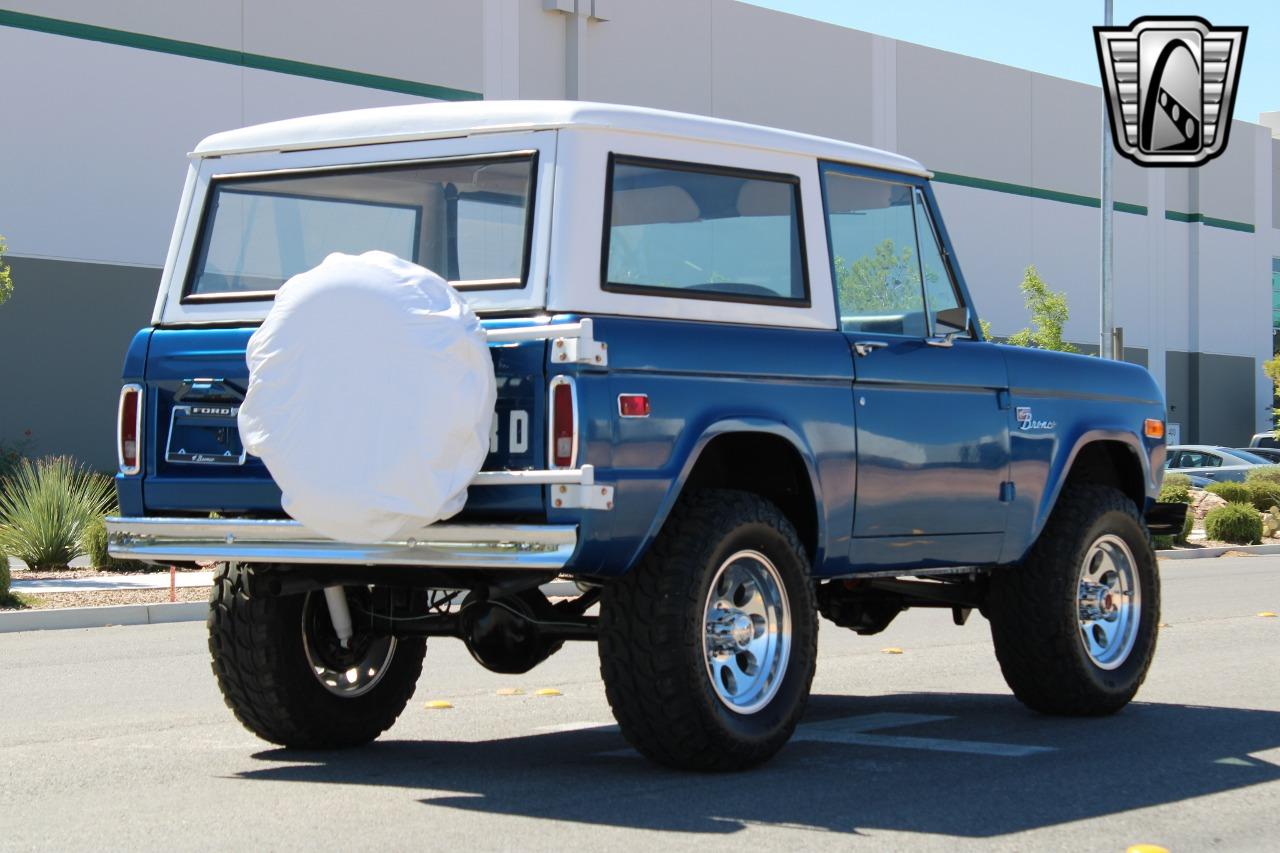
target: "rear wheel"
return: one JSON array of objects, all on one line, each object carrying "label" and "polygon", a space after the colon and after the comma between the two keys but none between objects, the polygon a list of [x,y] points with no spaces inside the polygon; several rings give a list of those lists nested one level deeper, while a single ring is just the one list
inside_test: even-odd
[{"label": "rear wheel", "polygon": [[[243,725],[263,739],[283,746],[310,749],[343,748],[370,742],[391,726],[409,701],[421,672],[425,648],[424,639],[398,640],[368,633],[356,619],[355,633],[345,646],[337,641],[323,593],[280,596],[251,594],[244,567],[225,563],[216,571],[207,620],[212,667],[225,701]],[[343,589],[353,611],[367,606],[368,588],[350,587]]]},{"label": "rear wheel", "polygon": [[767,760],[787,742],[803,712],[815,668],[817,623],[808,559],[791,524],[774,505],[754,494],[710,489],[683,499],[639,566],[605,588],[601,612],[600,656],[607,697],[625,737],[647,758],[681,769],[730,770],[746,768]]},{"label": "rear wheel", "polygon": [[1068,715],[1098,715],[1116,712],[1131,700],[1143,682],[1155,652],[1160,599],[1156,559],[1150,539],[1133,502],[1114,488],[1092,485],[1066,486],[1043,533],[1022,564],[993,573],[987,609],[997,657],[1009,687],[1025,705],[1041,712]]}]

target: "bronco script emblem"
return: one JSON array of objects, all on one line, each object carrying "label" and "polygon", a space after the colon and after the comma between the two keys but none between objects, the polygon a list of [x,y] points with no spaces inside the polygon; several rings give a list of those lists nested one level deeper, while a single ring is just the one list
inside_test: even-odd
[{"label": "bronco script emblem", "polygon": [[1198,166],[1223,153],[1227,144],[1247,27],[1214,27],[1202,18],[1142,17],[1126,27],[1094,27],[1096,46],[1105,91],[1108,99],[1114,145],[1122,155],[1143,166]]},{"label": "bronco script emblem", "polygon": [[1051,430],[1056,428],[1056,421],[1037,420],[1033,418],[1031,407],[1026,407],[1018,406],[1015,411],[1016,419],[1018,423],[1018,429],[1022,431],[1026,431],[1034,429],[1042,429]]}]

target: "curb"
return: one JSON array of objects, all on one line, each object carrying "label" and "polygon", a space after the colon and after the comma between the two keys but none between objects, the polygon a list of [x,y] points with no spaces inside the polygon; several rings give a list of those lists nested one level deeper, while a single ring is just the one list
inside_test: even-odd
[{"label": "curb", "polygon": [[207,602],[182,602],[178,603],[145,604],[27,610],[0,613],[0,633],[42,630],[90,628],[123,625],[144,625],[204,620],[208,609]]},{"label": "curb", "polygon": [[[208,610],[207,601],[194,602],[78,607],[0,612],[0,633],[41,630],[76,629],[126,625],[141,625],[196,621],[204,621]],[[573,581],[554,581],[540,587],[547,596],[570,597],[582,594]]]},{"label": "curb", "polygon": [[1268,544],[1266,545],[1235,545],[1219,547],[1195,549],[1179,549],[1157,550],[1156,554],[1159,559],[1180,560],[1210,558],[1217,558],[1228,552],[1236,552],[1253,555],[1259,555],[1280,554],[1280,544]]}]

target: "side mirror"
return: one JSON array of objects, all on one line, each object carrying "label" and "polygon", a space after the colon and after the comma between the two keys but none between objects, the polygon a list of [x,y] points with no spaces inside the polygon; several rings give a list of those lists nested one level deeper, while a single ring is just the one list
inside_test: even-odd
[{"label": "side mirror", "polygon": [[935,315],[935,333],[941,335],[952,333],[958,334],[968,332],[970,328],[970,316],[967,307],[954,307],[938,311]]}]

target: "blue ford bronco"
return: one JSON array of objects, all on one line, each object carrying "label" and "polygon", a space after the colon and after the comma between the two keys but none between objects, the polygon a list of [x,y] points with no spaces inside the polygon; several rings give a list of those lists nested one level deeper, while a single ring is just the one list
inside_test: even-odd
[{"label": "blue ford bronco", "polygon": [[[1135,696],[1153,657],[1161,597],[1150,533],[1181,529],[1179,509],[1156,503],[1165,454],[1163,394],[1142,367],[985,341],[924,167],[907,158],[843,142],[715,119],[590,103],[492,102],[373,109],[265,124],[211,136],[194,151],[152,321],[128,347],[119,409],[119,517],[108,520],[113,555],[174,564],[217,563],[208,621],[212,668],[231,711],[259,737],[293,748],[335,748],[367,743],[393,724],[419,681],[428,637],[459,637],[481,665],[501,673],[526,673],[569,641],[597,641],[606,694],[624,735],[644,756],[682,769],[739,769],[763,762],[784,745],[802,716],[815,668],[819,616],[862,635],[879,633],[907,608],[943,608],[961,625],[975,609],[989,620],[997,659],[1015,697],[1037,712],[1068,715],[1111,714]],[[244,451],[236,420],[249,380],[245,347],[283,282],[337,253],[380,249],[444,276],[482,320],[498,387],[490,452],[461,513],[395,541],[345,542],[323,537],[288,517],[264,462]],[[363,449],[339,430],[315,464]],[[306,417],[342,424],[344,399]],[[406,401],[385,399],[387,420]]]}]

